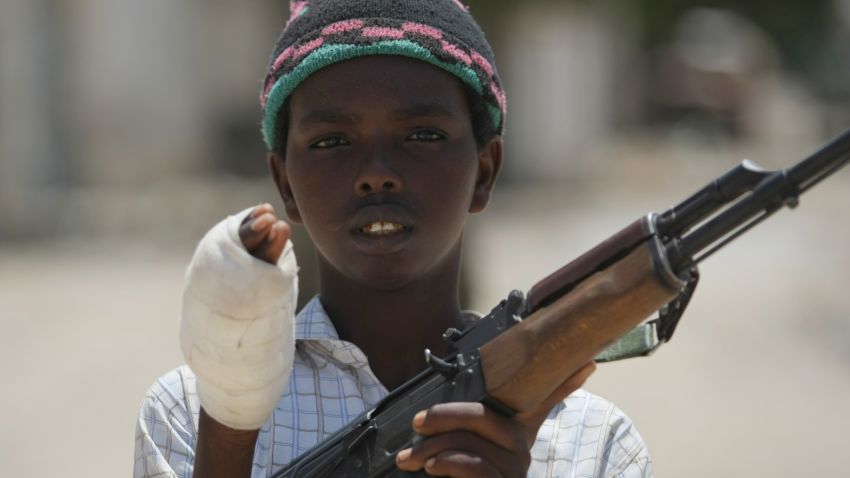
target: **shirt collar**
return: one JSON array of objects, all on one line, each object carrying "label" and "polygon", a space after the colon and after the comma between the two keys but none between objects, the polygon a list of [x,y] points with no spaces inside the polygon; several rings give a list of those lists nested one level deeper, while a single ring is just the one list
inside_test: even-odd
[{"label": "shirt collar", "polygon": [[351,366],[359,368],[368,368],[368,357],[354,344],[340,339],[327,313],[324,309],[317,295],[306,304],[298,314],[295,321],[295,338],[307,347],[320,352],[312,358],[322,367],[327,359],[332,359],[340,365]]},{"label": "shirt collar", "polygon": [[295,336],[296,340],[339,340],[338,335],[327,313],[324,309],[317,294],[307,303],[297,315],[295,319]]},{"label": "shirt collar", "polygon": [[[310,347],[318,348],[322,353],[335,359],[343,364],[354,365],[359,367],[368,366],[368,360],[365,354],[354,344],[346,341],[340,340],[331,320],[321,303],[319,295],[316,295],[305,305],[295,318],[295,340],[310,343]],[[464,311],[464,320],[466,327],[482,316],[476,312]]]}]

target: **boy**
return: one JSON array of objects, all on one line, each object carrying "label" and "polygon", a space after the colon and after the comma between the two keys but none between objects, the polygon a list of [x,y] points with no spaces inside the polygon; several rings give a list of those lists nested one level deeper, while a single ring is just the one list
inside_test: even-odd
[{"label": "boy", "polygon": [[[188,272],[181,342],[189,364],[164,376],[152,388],[143,404],[136,440],[135,476],[268,476],[365,410],[424,368],[422,351],[428,347],[439,357],[451,352],[440,336],[447,327],[463,328],[475,318],[459,309],[458,286],[463,228],[468,214],[484,210],[501,166],[505,102],[489,46],[471,16],[458,1],[326,1],[292,2],[292,17],[276,47],[264,87],[264,130],[270,170],[291,221],[304,224],[318,251],[320,293],[293,320],[296,266],[287,244],[288,226],[265,204],[221,222],[201,243]],[[609,403],[578,389],[594,368],[590,364],[570,378],[537,410],[508,419],[477,403],[444,403],[417,414],[412,427],[427,439],[397,454],[396,463],[401,470],[422,470],[433,476],[651,476],[647,449],[627,418]],[[295,320],[295,343],[287,334]]]}]

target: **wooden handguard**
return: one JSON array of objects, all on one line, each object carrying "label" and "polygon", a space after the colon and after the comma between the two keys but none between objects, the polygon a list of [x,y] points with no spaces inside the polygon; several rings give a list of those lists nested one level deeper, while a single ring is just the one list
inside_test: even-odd
[{"label": "wooden handguard", "polygon": [[595,273],[580,283],[566,295],[531,314],[524,320],[482,347],[480,353],[486,388],[490,396],[519,413],[531,410],[545,400],[557,387],[610,344],[676,297],[685,284],[673,275],[658,252],[659,245],[655,237],[650,237],[627,255],[604,270]]}]

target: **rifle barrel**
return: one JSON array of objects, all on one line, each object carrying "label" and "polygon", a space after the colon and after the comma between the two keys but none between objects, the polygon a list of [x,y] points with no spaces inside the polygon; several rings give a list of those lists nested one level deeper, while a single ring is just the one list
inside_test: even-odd
[{"label": "rifle barrel", "polygon": [[828,143],[807,158],[787,170],[789,179],[797,185],[800,192],[804,192],[842,167],[850,160],[850,128],[835,137]]},{"label": "rifle barrel", "polygon": [[[680,272],[688,269],[748,229],[777,211],[784,205],[795,207],[800,194],[850,162],[850,128],[839,135],[813,154],[791,167],[768,174],[749,192],[694,230],[681,237],[673,237],[667,245],[667,254],[673,270]],[[695,256],[713,245],[715,246],[698,257]]]}]

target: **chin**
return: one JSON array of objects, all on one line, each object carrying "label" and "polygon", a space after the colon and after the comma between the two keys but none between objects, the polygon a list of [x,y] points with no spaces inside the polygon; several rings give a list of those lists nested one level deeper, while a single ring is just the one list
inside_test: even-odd
[{"label": "chin", "polygon": [[367,268],[359,270],[357,276],[352,278],[357,282],[368,288],[386,292],[390,292],[402,289],[413,281],[414,278],[408,273],[400,272],[396,264],[396,268],[381,267]]}]

